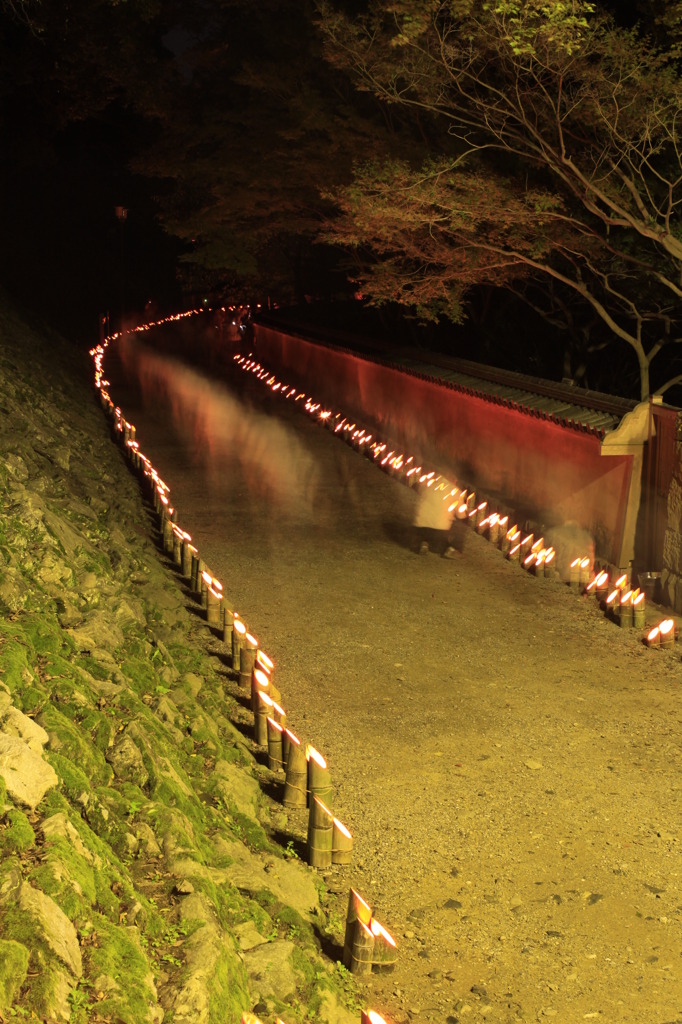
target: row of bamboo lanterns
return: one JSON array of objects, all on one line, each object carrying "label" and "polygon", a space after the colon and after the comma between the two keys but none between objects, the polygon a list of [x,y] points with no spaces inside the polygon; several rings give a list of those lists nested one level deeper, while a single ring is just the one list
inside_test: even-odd
[{"label": "row of bamboo lanterns", "polygon": [[[139,446],[134,425],[127,421],[106,390],[103,367],[106,345],[119,334],[91,351],[95,364],[95,382],[103,408],[113,421],[114,436],[119,440],[127,457],[140,476],[157,516],[163,550],[174,564],[203,610],[209,628],[220,637],[227,648],[232,669],[238,674],[240,690],[249,694],[254,721],[254,743],[267,750],[268,768],[284,778],[282,798],[284,804],[293,809],[308,809],[307,850],[308,864],[321,869],[352,862],[353,835],[330,809],[333,792],[329,768],[323,755],[310,744],[304,744],[287,726],[287,715],[280,703],[281,695],[273,681],[274,662],[260,648],[257,638],[249,632],[239,613],[228,605],[220,582],[205,565],[189,534],[178,525],[176,510],[170,505],[170,490]],[[368,904],[351,888],[344,946],[344,963],[353,974],[365,974],[374,969],[390,969],[397,960],[397,944],[386,928],[373,917]],[[383,1024],[383,1019],[373,1011],[364,1024]]]},{"label": "row of bamboo lanterns", "polygon": [[[646,626],[645,593],[638,588],[632,588],[627,574],[622,574],[612,583],[607,569],[596,569],[586,583],[585,566],[590,563],[589,557],[574,559],[570,567],[571,573],[570,584],[576,588],[580,588],[585,595],[594,596],[609,620],[615,622],[622,628],[643,630]],[[652,648],[672,649],[676,639],[675,621],[671,618],[666,618],[649,630],[644,637],[645,644]]]},{"label": "row of bamboo lanterns", "polygon": [[[277,377],[249,355],[238,354],[233,357],[242,370],[253,373],[276,393],[297,403],[320,423],[377,463],[383,470],[417,490],[433,488],[434,493],[442,492],[442,500],[447,503],[447,511],[456,520],[466,522],[501,550],[507,559],[518,563],[533,576],[556,580],[558,576],[556,550],[531,533],[523,534],[517,523],[510,525],[508,515],[489,510],[487,501],[477,502],[475,490],[460,486],[433,470],[417,464],[414,457],[390,448],[387,442],[375,438],[371,432],[353,420],[324,407],[297,387],[280,382]],[[625,628],[644,629],[646,624],[645,595],[639,589],[630,589],[627,575],[620,576],[609,589],[609,573],[604,570],[594,570],[591,556],[582,556],[573,560],[569,569],[569,585],[587,594],[595,593],[609,618]],[[646,634],[645,643],[650,647],[671,648],[675,642],[676,634],[674,619],[664,619]]]}]

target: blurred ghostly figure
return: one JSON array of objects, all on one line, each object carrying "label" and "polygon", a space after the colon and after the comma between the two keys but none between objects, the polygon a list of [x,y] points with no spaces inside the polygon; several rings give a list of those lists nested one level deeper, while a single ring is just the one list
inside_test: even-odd
[{"label": "blurred ghostly figure", "polygon": [[427,488],[420,495],[414,523],[415,529],[417,550],[420,555],[425,555],[432,551],[442,557],[450,559],[458,557],[463,551],[465,530],[464,524],[454,518],[454,514],[448,511],[448,501],[443,499],[443,493]]}]

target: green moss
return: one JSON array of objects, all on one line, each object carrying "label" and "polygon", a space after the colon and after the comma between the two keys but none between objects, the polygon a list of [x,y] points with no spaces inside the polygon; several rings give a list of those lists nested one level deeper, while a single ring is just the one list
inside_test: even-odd
[{"label": "green moss", "polygon": [[159,681],[156,671],[150,663],[139,656],[138,658],[129,658],[122,663],[121,669],[128,678],[131,686],[140,695],[150,693],[154,693]]},{"label": "green moss", "polygon": [[23,674],[29,669],[28,656],[28,647],[24,642],[14,639],[13,635],[15,631],[7,629],[7,624],[3,622],[0,632],[5,641],[0,647],[0,665],[3,681],[13,695],[25,688]]},{"label": "green moss", "polygon": [[15,996],[21,988],[26,979],[29,960],[29,950],[21,943],[11,940],[0,939],[0,1012],[6,1011],[12,1006]]},{"label": "green moss", "polygon": [[0,853],[4,856],[15,853],[20,854],[32,848],[35,844],[35,833],[27,817],[21,810],[13,808],[6,812],[3,820],[0,824]]},{"label": "green moss", "polygon": [[248,816],[238,811],[233,805],[228,808],[229,814],[229,827],[231,832],[245,843],[249,849],[255,852],[265,852],[274,854],[279,852],[269,840],[261,825]]},{"label": "green moss", "polygon": [[209,1020],[214,1021],[236,1021],[240,1019],[243,1012],[251,1007],[252,1002],[249,995],[248,982],[245,971],[235,952],[226,949],[216,964],[209,983]]},{"label": "green moss", "polygon": [[[60,705],[59,710],[52,705],[45,708],[41,720],[43,726],[47,731],[56,735],[60,742],[59,756],[72,762],[86,775],[89,781],[87,789],[92,785],[105,785],[109,783],[113,774],[111,767],[105,760],[102,752],[93,746],[89,732],[70,720],[63,711],[65,705]],[[59,771],[54,764],[55,770]]]},{"label": "green moss", "polygon": [[101,680],[109,679],[110,673],[93,658],[80,657],[75,660],[75,664],[90,674],[93,678]]},{"label": "green moss", "polygon": [[0,931],[5,939],[16,943],[24,947],[30,952],[26,977],[21,995],[21,1003],[40,1016],[48,1016],[51,1009],[53,991],[63,978],[62,968],[55,962],[54,955],[48,947],[38,926],[33,918],[19,910],[17,904],[5,909],[0,916]]},{"label": "green moss", "polygon": [[288,937],[305,941],[311,944],[316,944],[317,941],[314,930],[310,924],[292,907],[281,905],[277,905],[271,915],[277,923],[287,929]]},{"label": "green moss", "polygon": [[61,837],[52,837],[45,842],[42,863],[33,869],[29,877],[61,906],[69,918],[73,919],[85,903],[91,906],[95,904],[97,896],[94,870],[68,839]]},{"label": "green moss", "polygon": [[61,630],[58,624],[47,616],[32,614],[28,614],[22,621],[23,631],[30,640],[36,654],[44,654],[59,650],[61,646]]},{"label": "green moss", "polygon": [[54,751],[48,751],[47,758],[58,776],[67,795],[71,801],[76,801],[81,794],[90,792],[90,782],[84,773],[70,760],[61,754]]},{"label": "green moss", "polygon": [[135,932],[119,927],[106,919],[95,915],[92,920],[98,943],[88,948],[88,976],[94,978],[101,974],[105,974],[113,978],[119,985],[119,991],[98,1003],[98,1012],[105,1020],[108,1014],[126,1024],[137,1024],[148,1019],[150,1006],[155,1002],[147,981],[151,968],[150,959],[135,939]]}]

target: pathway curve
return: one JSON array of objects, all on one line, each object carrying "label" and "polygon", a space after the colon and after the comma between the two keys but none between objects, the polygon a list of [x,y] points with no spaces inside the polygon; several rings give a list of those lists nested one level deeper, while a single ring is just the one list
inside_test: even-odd
[{"label": "pathway curve", "polygon": [[680,652],[647,651],[637,634],[617,629],[588,601],[561,584],[531,578],[474,533],[467,533],[460,558],[416,555],[413,524],[419,498],[237,369],[227,382],[135,348],[128,370],[142,382],[141,393],[108,362],[112,394],[138,428],[140,444],[167,481],[182,524],[275,664],[292,729],[326,755],[336,784],[335,812],[355,832],[355,864],[329,876],[329,911],[343,920],[349,884],[357,887],[400,943],[400,962],[392,975],[372,975],[366,1001],[395,1021],[612,1021],[654,1024],[682,1021],[682,906],[680,832],[682,813]]}]

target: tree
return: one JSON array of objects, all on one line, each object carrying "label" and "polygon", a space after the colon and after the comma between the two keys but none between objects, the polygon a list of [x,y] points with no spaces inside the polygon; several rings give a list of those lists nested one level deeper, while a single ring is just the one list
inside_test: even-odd
[{"label": "tree", "polygon": [[380,111],[374,97],[359,97],[346,77],[324,61],[320,37],[313,24],[313,0],[284,5],[278,0],[237,0],[214,8],[210,27],[183,22],[185,79],[166,104],[155,141],[134,164],[141,173],[157,179],[161,214],[166,230],[186,241],[185,272],[212,277],[217,288],[239,280],[267,294],[300,299],[309,288],[315,265],[325,259],[324,246],[317,236],[332,207],[319,188],[351,181],[353,160],[376,149]]},{"label": "tree", "polygon": [[676,64],[633,28],[619,27],[597,4],[573,0],[373,0],[365,17],[351,19],[322,0],[318,6],[328,59],[352,74],[360,89],[371,91],[388,105],[415,109],[441,127],[437,140],[421,167],[407,161],[375,162],[358,167],[353,184],[332,193],[340,215],[328,224],[326,236],[366,254],[367,273],[362,288],[377,302],[398,300],[416,308],[422,316],[462,318],[467,291],[477,284],[492,283],[534,297],[534,307],[557,313],[557,289],[566,305],[581,303],[592,309],[607,334],[627,344],[637,359],[641,398],[649,395],[651,363],[662,350],[682,341],[682,232],[678,218],[682,195],[681,139],[682,95]]}]

